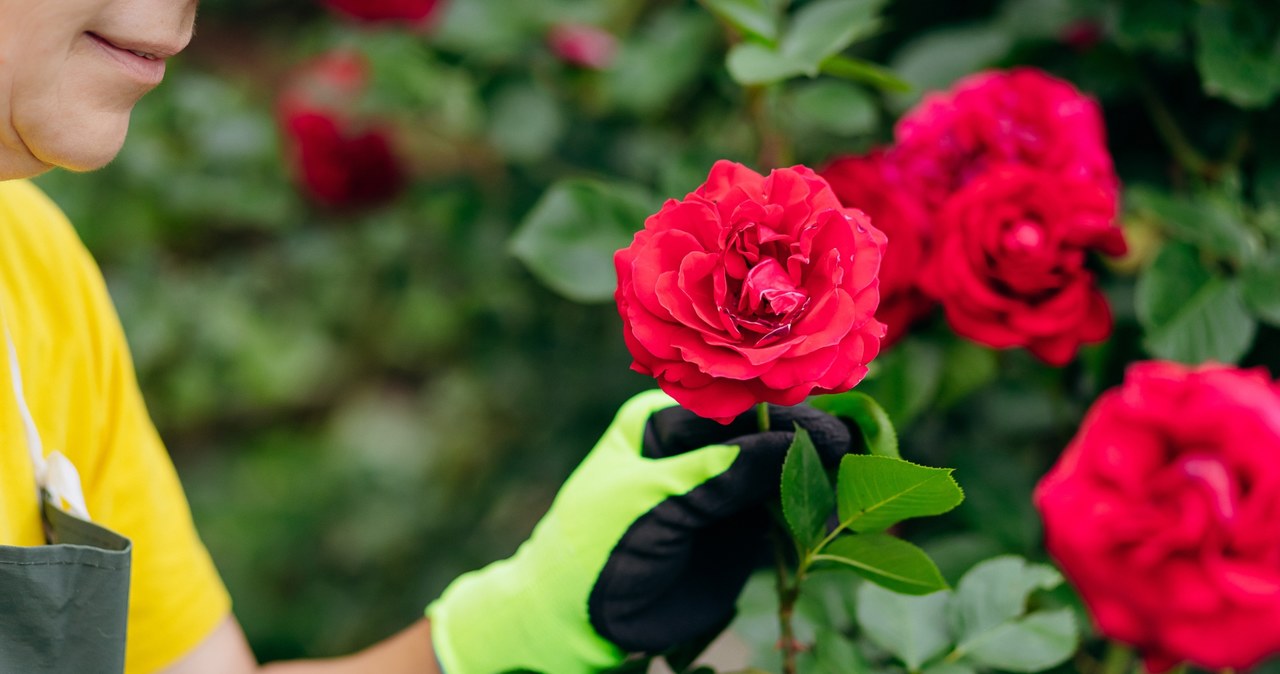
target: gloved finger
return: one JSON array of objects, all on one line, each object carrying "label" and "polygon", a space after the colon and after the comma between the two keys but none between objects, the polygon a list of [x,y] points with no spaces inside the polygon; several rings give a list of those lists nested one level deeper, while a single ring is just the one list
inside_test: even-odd
[{"label": "gloved finger", "polygon": [[[738,444],[737,439],[758,433],[758,412],[753,409],[737,417],[728,425],[700,417],[680,407],[671,407],[654,413],[646,426],[643,443],[643,455],[650,458],[659,458],[679,455],[708,445]],[[804,405],[789,407],[769,405],[770,430],[790,433],[798,423],[808,431],[823,462],[829,468],[834,467],[849,450],[850,436],[848,428],[838,419],[824,412]]]}]

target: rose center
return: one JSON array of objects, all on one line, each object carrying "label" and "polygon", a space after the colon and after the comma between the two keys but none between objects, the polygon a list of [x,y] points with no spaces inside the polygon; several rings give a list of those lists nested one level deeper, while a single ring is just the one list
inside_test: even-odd
[{"label": "rose center", "polygon": [[764,258],[749,269],[743,282],[734,317],[736,324],[742,328],[759,335],[757,346],[776,341],[789,334],[793,322],[804,311],[809,301],[809,295],[794,283],[778,259]]},{"label": "rose center", "polygon": [[1046,238],[1043,226],[1039,223],[1032,220],[1023,219],[1016,222],[1005,232],[1002,243],[1007,250],[1016,251],[1029,251],[1037,249],[1043,246]]}]

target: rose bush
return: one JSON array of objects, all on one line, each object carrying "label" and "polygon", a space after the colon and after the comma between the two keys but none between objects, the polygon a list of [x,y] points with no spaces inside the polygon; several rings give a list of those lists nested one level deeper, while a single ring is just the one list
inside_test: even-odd
[{"label": "rose bush", "polygon": [[1081,344],[1100,341],[1112,332],[1111,310],[1085,263],[1088,252],[1096,249],[1110,255],[1122,255],[1126,249],[1122,232],[1115,224],[1115,200],[1110,191],[1096,182],[1015,166],[988,171],[949,199],[938,220],[933,254],[923,272],[919,283],[942,304],[948,322],[958,334],[995,348],[1024,347],[1049,364],[1062,366],[1071,360]]},{"label": "rose bush", "polygon": [[1018,68],[1007,71],[983,72],[960,80],[948,91],[929,94],[900,120],[894,128],[895,143],[890,156],[908,187],[933,212],[941,210],[949,197],[991,168],[1012,164],[1029,166],[1066,179],[1093,182],[1114,192],[1118,186],[1105,138],[1105,129],[1098,105],[1067,82],[1034,68]]},{"label": "rose bush", "polygon": [[370,22],[398,21],[413,23],[421,23],[431,19],[440,4],[440,0],[323,0],[324,4],[334,10],[350,18]]},{"label": "rose bush", "polygon": [[1280,394],[1266,372],[1214,365],[1188,367],[1162,361],[1131,365],[1123,385],[1100,396],[1068,448],[1037,488],[1034,500],[1045,522],[1048,548],[1078,589],[1102,633],[1140,647],[1150,670],[1158,673],[1185,659],[1206,668],[1248,668],[1280,649]]},{"label": "rose bush", "polygon": [[884,150],[876,150],[864,156],[850,156],[838,158],[820,171],[844,206],[860,209],[870,217],[874,226],[886,235],[890,243],[885,253],[880,270],[880,304],[875,318],[885,325],[887,331],[882,346],[887,347],[902,337],[911,324],[928,313],[935,303],[918,288],[919,272],[926,259],[931,229],[927,212],[913,195],[902,187],[892,167],[886,164]]},{"label": "rose bush", "polygon": [[619,285],[615,296],[634,370],[656,378],[660,387],[688,410],[726,423],[758,402],[795,405],[811,393],[848,391],[866,375],[868,363],[877,355],[885,327],[873,317],[879,302],[878,273],[886,240],[861,211],[843,207],[825,180],[806,167],[779,169],[765,177],[741,165],[722,160],[714,165],[705,183],[682,200],[669,200],[646,221],[629,246],[614,256]]}]

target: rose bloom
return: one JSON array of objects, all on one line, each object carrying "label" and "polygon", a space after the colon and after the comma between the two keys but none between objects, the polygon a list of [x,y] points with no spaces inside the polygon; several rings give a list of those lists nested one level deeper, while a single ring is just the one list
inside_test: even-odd
[{"label": "rose bloom", "polygon": [[1101,395],[1059,461],[1036,488],[1035,501],[1045,523],[1048,548],[1082,596],[1099,629],[1109,637],[1136,645],[1142,652],[1150,671],[1161,672],[1185,660],[1207,669],[1234,668],[1242,671],[1280,651],[1280,392],[1265,372],[1212,365],[1195,368],[1164,362],[1133,364],[1122,385]]},{"label": "rose bloom", "polygon": [[935,303],[918,288],[917,281],[928,250],[930,223],[927,213],[916,199],[901,186],[892,167],[886,164],[884,150],[876,150],[866,155],[838,158],[820,172],[846,207],[860,209],[869,216],[875,227],[885,233],[889,242],[879,273],[881,301],[875,317],[886,326],[887,331],[882,346],[887,347],[902,337],[911,323],[928,314]]},{"label": "rose bloom", "polygon": [[325,5],[351,18],[368,22],[398,21],[421,24],[431,18],[440,4],[440,0],[323,0]]},{"label": "rose bloom", "polygon": [[547,38],[549,47],[557,57],[568,64],[594,70],[604,70],[612,64],[618,49],[617,39],[609,32],[594,26],[578,24],[562,24],[551,28]]},{"label": "rose bloom", "polygon": [[299,112],[284,119],[285,131],[292,147],[292,158],[301,182],[309,196],[322,205],[341,209],[371,206],[386,202],[398,195],[404,185],[404,175],[400,163],[393,152],[388,133],[376,128],[353,132],[345,129],[335,117],[319,112]]},{"label": "rose bloom", "polygon": [[1072,359],[1081,344],[1101,341],[1110,334],[1113,319],[1105,298],[1096,286],[1093,273],[1085,266],[1087,253],[1094,248],[1110,255],[1122,255],[1126,249],[1122,231],[1115,223],[1115,201],[1110,191],[1094,182],[1059,176],[1017,166],[992,170],[952,197],[938,219],[933,252],[920,278],[921,286],[942,304],[947,321],[958,334],[994,348],[1024,347],[1046,362],[1060,367]]},{"label": "rose bloom", "polygon": [[892,159],[913,193],[917,194],[932,212],[941,209],[947,198],[995,165],[1021,164],[1072,179],[1083,179],[1116,190],[1118,184],[1105,141],[1105,129],[1098,105],[1067,82],[1032,68],[1020,68],[1008,71],[984,72],[962,79],[949,91],[929,94],[897,123]]},{"label": "rose bloom", "polygon": [[887,239],[861,211],[843,207],[824,179],[805,167],[774,170],[767,178],[741,165],[722,160],[714,165],[706,182],[683,200],[670,200],[648,219],[629,247],[615,253],[618,282],[616,297],[635,371],[656,377],[660,387],[691,412],[726,423],[758,402],[797,405],[809,394],[849,390],[865,376],[868,362],[877,354],[885,328],[873,317],[878,304],[878,271]]}]

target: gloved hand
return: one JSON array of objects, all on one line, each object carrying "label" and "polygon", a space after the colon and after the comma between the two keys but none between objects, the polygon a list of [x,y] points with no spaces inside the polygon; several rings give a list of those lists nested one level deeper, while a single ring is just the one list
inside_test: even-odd
[{"label": "gloved hand", "polygon": [[766,543],[769,525],[767,505],[779,492],[782,465],[797,423],[809,431],[824,463],[833,467],[850,447],[850,434],[841,421],[809,407],[771,408],[770,432],[758,433],[755,409],[726,426],[690,414],[661,392],[639,394],[623,406],[594,449],[570,477],[530,537],[512,557],[456,579],[428,609],[436,653],[446,674],[494,674],[522,670],[556,674],[591,674],[619,665],[630,652],[657,653],[725,628],[733,615],[735,602]]}]

